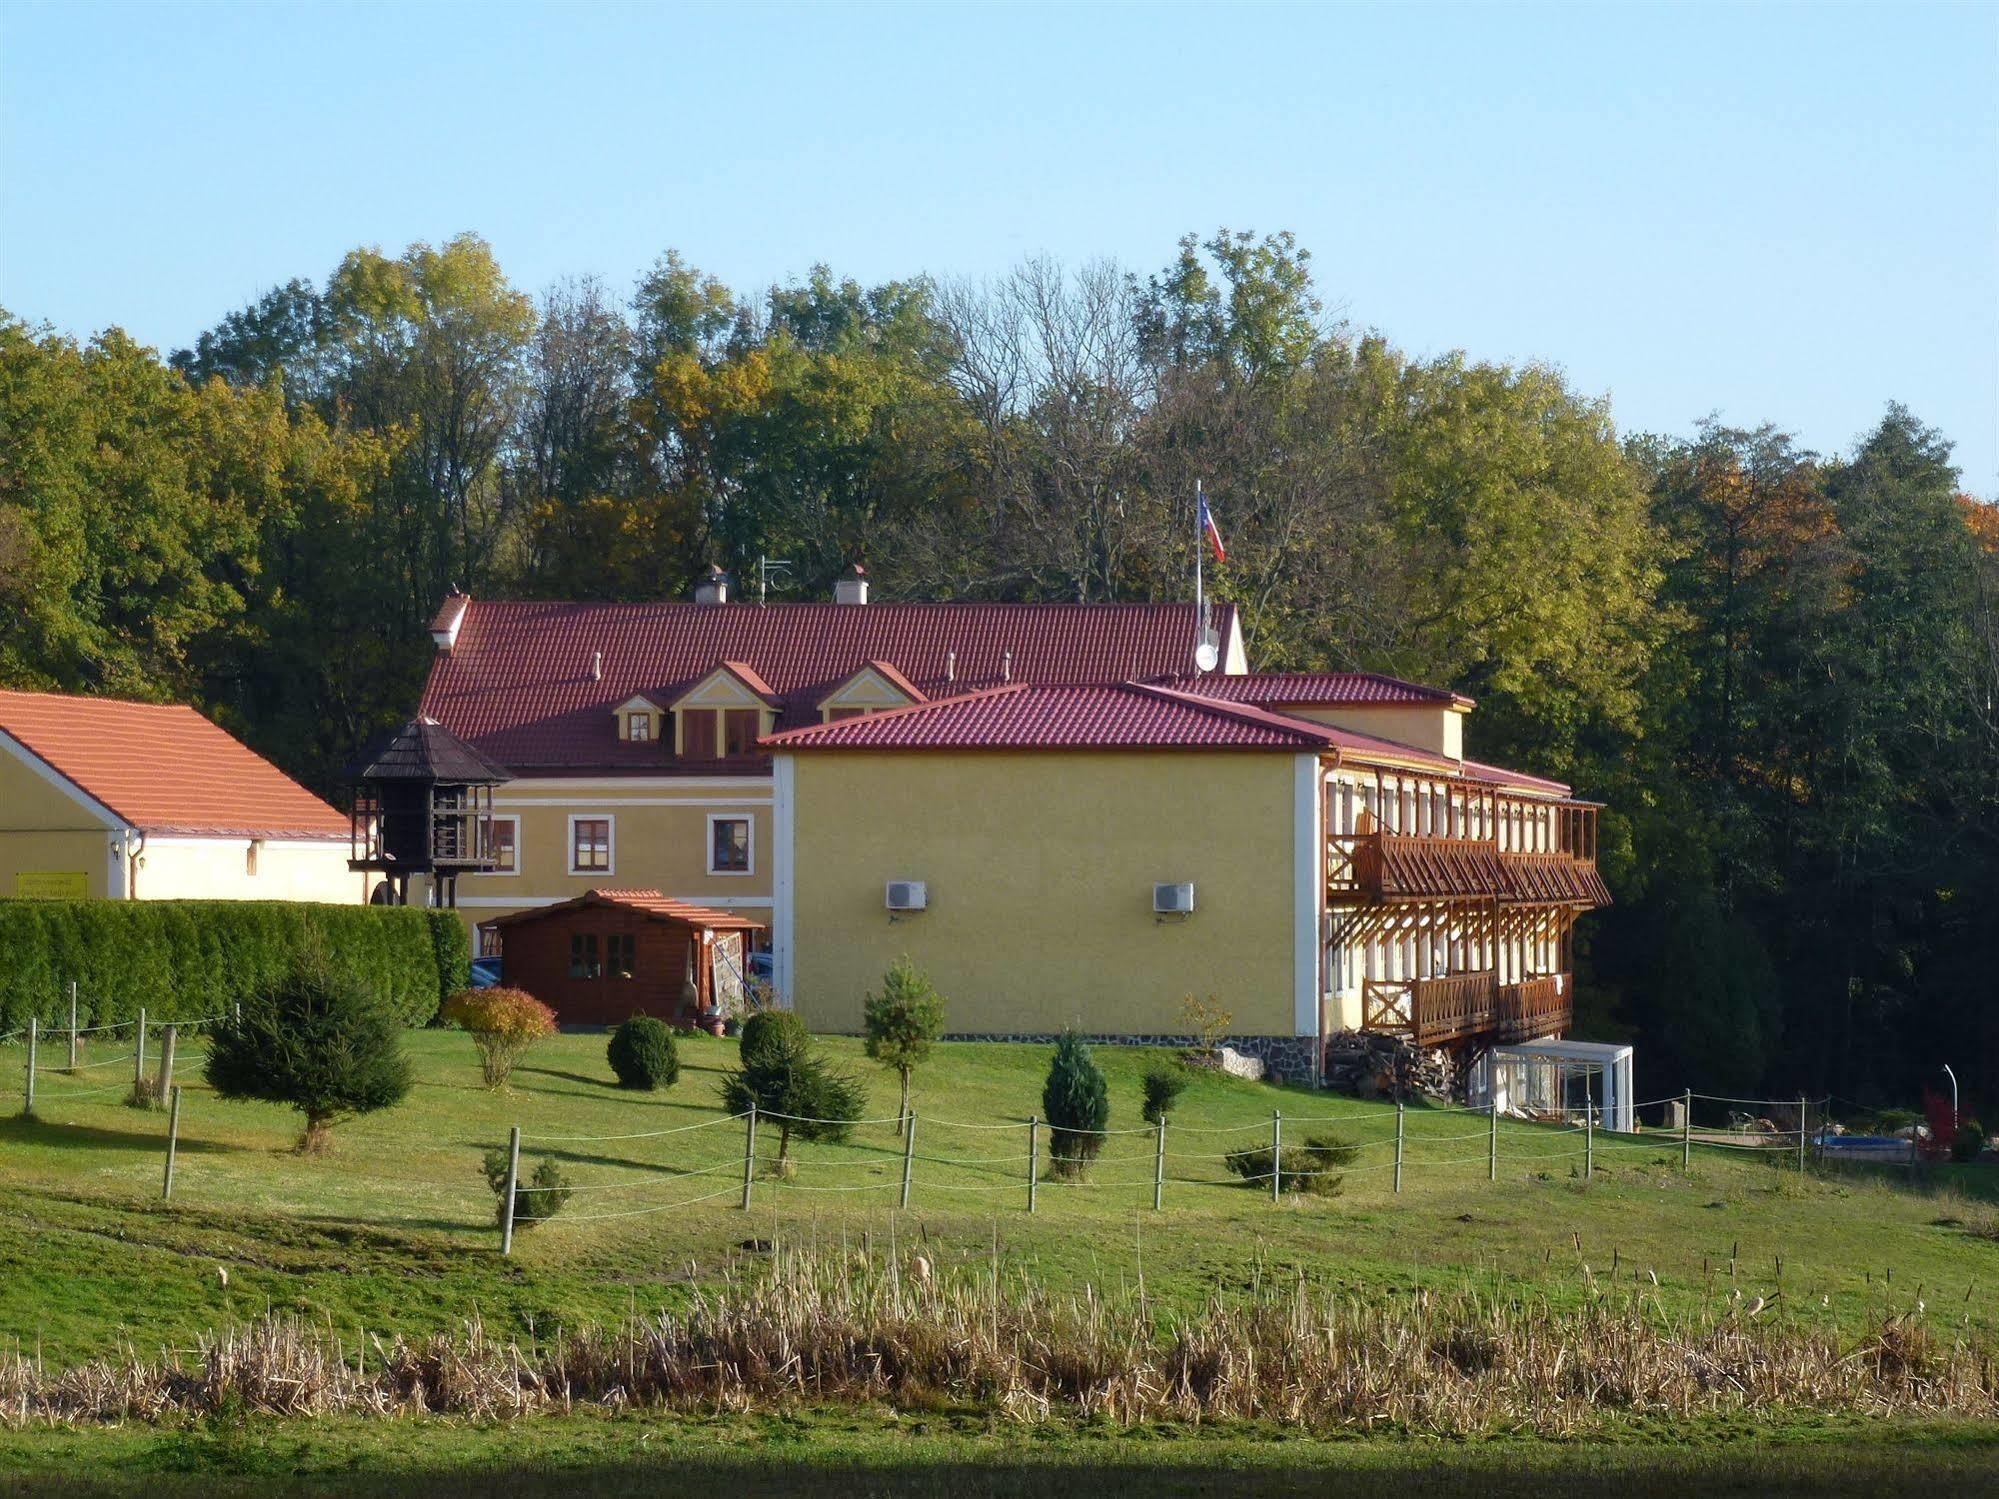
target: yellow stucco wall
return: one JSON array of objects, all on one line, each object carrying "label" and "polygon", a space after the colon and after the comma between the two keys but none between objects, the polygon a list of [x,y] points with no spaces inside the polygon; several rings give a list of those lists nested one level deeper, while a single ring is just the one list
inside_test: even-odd
[{"label": "yellow stucco wall", "polygon": [[22,888],[21,877],[26,876],[30,882],[71,876],[80,873],[84,876],[84,894],[94,898],[106,895],[109,832],[55,832],[0,829],[0,899],[37,892]]},{"label": "yellow stucco wall", "polygon": [[1463,758],[1462,734],[1465,712],[1461,709],[1423,705],[1383,706],[1343,705],[1297,707],[1280,710],[1290,715],[1324,723],[1350,731],[1421,748],[1455,759]]},{"label": "yellow stucco wall", "polygon": [[[596,887],[655,888],[665,895],[765,915],[771,896],[772,794],[768,777],[688,778],[633,778],[597,780],[523,779],[495,788],[493,815],[518,818],[516,873],[465,875],[458,882],[458,906],[471,927],[515,910],[566,899]],[[748,874],[708,873],[709,816],[747,816],[752,822],[752,868]],[[569,820],[573,817],[604,817],[613,820],[613,870],[608,873],[569,873]]]},{"label": "yellow stucco wall", "polygon": [[[1236,1034],[1292,1035],[1294,756],[1251,753],[841,753],[793,754],[792,1003],[813,1030],[858,1031],[865,994],[900,952],[926,970],[948,1000],[947,1029],[954,1033],[1044,1033],[1068,1026],[1103,1033],[1184,1033],[1183,997],[1214,994],[1233,1011]],[[1153,884],[1185,881],[1197,885],[1192,918],[1156,918],[1151,909]],[[907,878],[928,883],[929,910],[895,917],[883,908],[886,881]]]},{"label": "yellow stucco wall", "polygon": [[252,875],[246,838],[173,838],[151,837],[146,841],[135,877],[137,898],[144,900],[284,900],[356,905],[366,899],[367,882],[346,866],[350,849],[347,841],[261,840]]}]

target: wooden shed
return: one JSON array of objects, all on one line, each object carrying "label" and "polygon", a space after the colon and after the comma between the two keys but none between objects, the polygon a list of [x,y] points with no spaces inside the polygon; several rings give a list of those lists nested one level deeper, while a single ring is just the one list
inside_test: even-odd
[{"label": "wooden shed", "polygon": [[668,899],[651,889],[593,889],[574,899],[501,917],[493,924],[500,933],[503,982],[524,989],[551,1007],[563,1025],[614,1025],[639,1012],[690,1027],[710,1007],[737,1014],[742,1007],[750,951],[761,944],[764,923],[742,915]]}]

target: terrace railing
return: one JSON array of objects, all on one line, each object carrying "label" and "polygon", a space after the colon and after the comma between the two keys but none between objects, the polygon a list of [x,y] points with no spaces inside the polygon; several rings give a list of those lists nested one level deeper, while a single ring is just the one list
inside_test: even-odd
[{"label": "terrace railing", "polygon": [[1396,980],[1365,979],[1362,994],[1363,1029],[1400,1033],[1419,1045],[1437,1045],[1490,1033],[1494,1027],[1498,989],[1495,974],[1490,970],[1437,977]]}]

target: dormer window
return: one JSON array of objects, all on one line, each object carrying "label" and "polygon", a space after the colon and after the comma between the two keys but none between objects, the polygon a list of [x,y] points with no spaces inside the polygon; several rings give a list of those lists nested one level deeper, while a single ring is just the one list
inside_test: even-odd
[{"label": "dormer window", "polygon": [[661,723],[662,711],[659,706],[644,696],[635,696],[619,704],[613,710],[615,731],[619,740],[637,743],[649,743],[661,737]]},{"label": "dormer window", "polygon": [[635,712],[627,715],[627,737],[630,741],[639,742],[649,741],[653,738],[652,729],[652,714],[645,712]]},{"label": "dormer window", "polygon": [[758,739],[771,731],[776,719],[777,699],[761,678],[745,663],[724,662],[672,701],[676,758],[691,762],[752,759],[758,755]]},{"label": "dormer window", "polygon": [[817,705],[823,722],[835,722],[924,702],[927,696],[888,661],[871,660],[818,701]]}]

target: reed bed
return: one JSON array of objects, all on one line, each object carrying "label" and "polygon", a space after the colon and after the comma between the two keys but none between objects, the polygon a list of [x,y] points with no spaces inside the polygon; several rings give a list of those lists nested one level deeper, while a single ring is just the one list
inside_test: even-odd
[{"label": "reed bed", "polygon": [[20,1352],[0,1363],[0,1425],[153,1421],[238,1413],[287,1417],[439,1414],[500,1421],[582,1406],[728,1412],[855,1405],[984,1411],[1025,1423],[1060,1418],[1114,1423],[1276,1421],[1318,1431],[1365,1429],[1464,1435],[1501,1431],[1566,1437],[1628,1415],[1679,1417],[1802,1412],[1999,1419],[1999,1348],[1968,1327],[1939,1333],[1920,1306],[1882,1316],[1864,1335],[1739,1300],[1674,1314],[1647,1288],[1605,1291],[1572,1308],[1471,1287],[1362,1298],[1301,1279],[1212,1300],[1191,1316],[1159,1311],[1139,1286],[1056,1297],[997,1269],[936,1275],[920,1257],[780,1250],[750,1283],[700,1293],[687,1308],[534,1341],[497,1338],[475,1319],[454,1336],[343,1340],[323,1325],[276,1316],[214,1334],[189,1351],[123,1355],[56,1370]]}]

